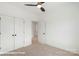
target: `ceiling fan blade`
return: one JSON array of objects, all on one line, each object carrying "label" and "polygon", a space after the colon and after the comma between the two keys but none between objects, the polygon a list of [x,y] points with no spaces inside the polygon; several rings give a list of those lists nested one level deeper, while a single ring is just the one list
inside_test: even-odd
[{"label": "ceiling fan blade", "polygon": [[41,9],[40,7],[41,11],[45,12],[45,10],[42,6]]},{"label": "ceiling fan blade", "polygon": [[37,2],[37,5],[41,5],[46,2]]},{"label": "ceiling fan blade", "polygon": [[23,4],[26,6],[36,6],[38,5],[30,4]]},{"label": "ceiling fan blade", "polygon": [[42,4],[46,2],[40,2]]}]

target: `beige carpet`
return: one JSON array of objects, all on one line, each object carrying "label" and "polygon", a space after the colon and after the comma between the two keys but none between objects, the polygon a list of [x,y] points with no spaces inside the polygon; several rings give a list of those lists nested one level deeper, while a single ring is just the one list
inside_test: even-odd
[{"label": "beige carpet", "polygon": [[[3,54],[2,56],[78,56],[78,54],[75,54],[64,50],[53,47],[51,47],[47,45],[39,43],[38,41],[34,39],[33,42],[33,44],[27,47],[20,48],[16,50],[12,51],[7,54]],[[12,53],[13,51],[13,55]],[[9,55],[9,53],[10,53],[10,54]]]}]

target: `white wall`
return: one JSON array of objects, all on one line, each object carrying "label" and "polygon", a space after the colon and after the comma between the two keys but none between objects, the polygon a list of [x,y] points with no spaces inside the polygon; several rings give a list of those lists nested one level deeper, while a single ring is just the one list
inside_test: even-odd
[{"label": "white wall", "polygon": [[26,25],[25,24],[26,28],[25,29],[26,33],[25,31],[26,36],[25,39],[26,37],[25,43],[26,41],[26,45],[30,45],[31,44],[32,36],[32,28],[31,30],[32,26],[31,24],[33,19],[33,22],[36,18],[36,15],[30,11],[27,7],[26,8],[22,2],[22,4],[20,3],[5,3],[1,2],[0,5],[0,15],[4,15],[9,16],[21,18],[25,20],[26,22],[25,21]]},{"label": "white wall", "polygon": [[[75,51],[79,50],[79,25],[78,27],[79,23],[79,3],[46,3],[45,6],[46,4],[45,8],[46,10],[45,15],[44,13],[41,19],[40,18],[40,23],[44,21],[45,23],[46,21],[46,35],[44,40],[43,38],[42,37],[41,33],[43,32],[39,30],[39,34],[40,38],[41,38],[43,39],[38,39],[40,40],[38,41],[45,43],[49,45],[54,46],[58,48],[64,49],[70,51]],[[38,29],[41,29],[40,24],[39,26],[40,28]]]}]

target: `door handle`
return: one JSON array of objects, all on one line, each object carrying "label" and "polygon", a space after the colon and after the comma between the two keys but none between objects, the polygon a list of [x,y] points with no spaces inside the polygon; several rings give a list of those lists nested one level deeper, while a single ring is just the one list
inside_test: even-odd
[{"label": "door handle", "polygon": [[11,35],[14,36],[14,35],[15,34]]},{"label": "door handle", "polygon": [[14,36],[16,36],[16,34],[11,35]]},{"label": "door handle", "polygon": [[45,35],[45,33],[42,34]]},{"label": "door handle", "polygon": [[16,37],[16,34],[15,35]]}]

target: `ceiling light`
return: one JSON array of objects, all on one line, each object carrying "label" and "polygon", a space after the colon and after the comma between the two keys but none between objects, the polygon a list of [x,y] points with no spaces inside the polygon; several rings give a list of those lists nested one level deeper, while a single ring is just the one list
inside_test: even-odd
[{"label": "ceiling light", "polygon": [[41,5],[37,5],[37,8],[41,8],[42,6]]}]

